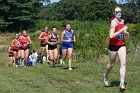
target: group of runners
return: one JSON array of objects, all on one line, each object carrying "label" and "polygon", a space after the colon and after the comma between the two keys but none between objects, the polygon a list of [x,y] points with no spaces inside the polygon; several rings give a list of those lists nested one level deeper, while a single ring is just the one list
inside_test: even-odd
[{"label": "group of runners", "polygon": [[[103,76],[104,76],[104,83],[107,87],[109,85],[109,81],[108,76],[115,63],[117,53],[118,54],[120,61],[120,83],[119,88],[122,90],[126,90],[125,83],[126,65],[126,51],[125,40],[125,36],[130,34],[127,31],[128,27],[126,25],[125,27],[124,21],[125,20],[121,19],[122,15],[122,8],[118,6],[117,6],[113,9],[113,13],[114,17],[111,21],[109,36],[110,40],[109,41],[109,48],[108,46],[109,54],[109,59],[110,63],[107,66],[107,68]],[[45,27],[41,33],[39,37],[39,38],[41,41],[41,47],[43,51],[44,55],[46,52],[47,56],[47,60],[49,63],[49,60],[53,62],[53,66],[55,65],[58,58],[58,56],[57,43],[59,39],[59,35],[56,34],[57,29],[56,27],[52,27],[52,31],[50,34],[48,31],[48,27]],[[27,61],[27,59],[29,52],[29,45],[32,43],[30,37],[28,36],[27,35],[25,30],[24,29],[20,38],[18,34],[15,35],[15,39],[13,41],[10,49],[9,50],[9,51],[13,49],[13,55],[15,56],[15,60],[17,60],[20,58],[22,63],[25,61]],[[63,61],[66,57],[67,53],[68,54],[68,58],[69,70],[72,70],[71,66],[72,62],[72,55],[74,44],[75,40],[76,41],[74,32],[71,28],[70,24],[66,24],[66,28],[65,29],[62,33],[60,40],[62,43],[62,57],[61,61]],[[14,61],[14,64],[17,64],[16,61]],[[12,64],[12,61],[11,62]]]},{"label": "group of runners", "polygon": [[[48,27],[45,27],[42,31],[39,37],[40,43],[41,41],[40,45],[42,50],[42,60],[44,55],[45,57],[46,55],[47,62],[48,64],[52,64],[52,67],[55,67],[55,64],[57,63],[58,55],[59,57],[58,47],[57,49],[58,43],[62,42],[61,43],[61,47],[60,47],[62,51],[62,58],[60,59],[61,63],[64,63],[64,59],[65,60],[67,56],[68,58],[68,62],[69,68],[67,69],[72,70],[73,70],[71,64],[72,66],[72,55],[74,46],[74,42],[76,41],[75,37],[74,30],[71,29],[71,25],[66,23],[64,31],[62,32],[61,37],[57,34],[57,29],[54,25],[52,28],[52,31],[50,32],[48,31]],[[21,35],[17,34],[15,34],[15,36],[13,40],[11,46],[10,44],[9,52],[10,62],[9,66],[23,66],[27,65],[29,56],[29,47],[32,42],[29,36],[27,35],[26,30],[23,30],[21,33]]]}]

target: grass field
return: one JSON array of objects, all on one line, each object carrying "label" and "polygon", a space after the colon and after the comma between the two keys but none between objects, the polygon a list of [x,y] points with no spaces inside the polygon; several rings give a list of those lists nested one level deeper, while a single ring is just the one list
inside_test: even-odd
[{"label": "grass field", "polygon": [[[18,68],[11,67],[7,67],[7,65],[9,61],[7,53],[5,48],[0,50],[0,93],[119,93],[119,87],[118,89],[119,81],[119,62],[117,59],[116,65],[109,75],[110,85],[109,87],[105,87],[103,83],[103,74],[105,70],[106,64],[108,63],[107,58],[107,56],[98,60],[95,62],[87,62],[85,59],[85,62],[80,63],[73,63],[73,66],[74,70],[72,71],[67,70],[67,64],[62,66],[61,65],[57,65],[57,67],[51,70],[49,66],[45,64],[41,65],[40,64],[36,67],[35,68],[29,67],[16,67]],[[139,89],[140,83],[140,61],[137,59],[136,61],[132,61],[132,60],[134,56],[130,56],[127,66],[127,70],[126,81],[127,89],[126,93],[140,93],[140,87]],[[6,43],[5,43],[6,46],[8,44]],[[0,44],[4,44],[3,43],[0,43]]]},{"label": "grass field", "polygon": [[[105,65],[108,63],[103,61],[98,63],[91,62],[83,63],[74,63],[73,67],[76,68],[72,71],[68,71],[67,69],[67,65],[62,66],[58,65],[59,66],[53,69],[49,69],[51,68],[45,64],[41,65],[39,65],[35,68],[30,67],[26,67],[10,68],[4,65],[9,61],[6,57],[2,57],[4,58],[1,58],[0,67],[0,92],[3,93],[118,93],[119,91],[118,87],[119,81],[118,83],[119,77],[119,66],[118,61],[115,67],[112,71],[110,75],[110,87],[104,87],[103,80],[103,73],[105,69]],[[140,65],[139,61],[134,63],[128,63],[127,66],[127,74],[126,79],[127,89],[126,93],[139,93],[140,91],[139,87],[140,85],[140,79],[139,75],[140,71]]]}]

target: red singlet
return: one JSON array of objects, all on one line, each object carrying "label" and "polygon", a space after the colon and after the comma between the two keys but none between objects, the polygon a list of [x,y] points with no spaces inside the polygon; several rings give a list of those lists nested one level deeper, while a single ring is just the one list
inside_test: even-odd
[{"label": "red singlet", "polygon": [[[49,34],[44,32],[42,36],[40,37],[43,38],[50,36],[49,35]],[[42,44],[46,45],[47,43],[44,38],[42,41],[41,39],[41,44]]]},{"label": "red singlet", "polygon": [[[118,35],[111,39],[110,37],[109,44],[114,45],[120,46],[125,44],[124,36],[124,32],[121,33],[121,34],[123,38],[124,39],[119,40],[119,35]],[[117,22],[117,26],[115,28],[115,32],[117,32],[124,27],[124,23],[122,19],[121,22],[119,22],[115,19],[113,19]]]},{"label": "red singlet", "polygon": [[26,43],[29,43],[29,39],[27,35],[27,37],[22,36],[20,40],[21,47],[25,49],[28,48],[28,44]]},{"label": "red singlet", "polygon": [[13,46],[14,44],[13,50],[16,51],[20,50],[19,42],[20,44],[19,40],[15,39],[14,38]]}]

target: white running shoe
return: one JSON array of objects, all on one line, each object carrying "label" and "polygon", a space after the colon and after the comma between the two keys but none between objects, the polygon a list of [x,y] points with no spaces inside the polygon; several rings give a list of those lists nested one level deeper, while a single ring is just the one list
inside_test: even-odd
[{"label": "white running shoe", "polygon": [[124,83],[120,83],[119,87],[121,91],[122,89],[122,91],[126,90],[125,84]]},{"label": "white running shoe", "polygon": [[61,58],[60,60],[60,64],[65,64],[65,63]]},{"label": "white running shoe", "polygon": [[74,70],[71,68],[67,69],[70,70]]},{"label": "white running shoe", "polygon": [[109,84],[108,77],[104,74],[104,83],[107,87]]},{"label": "white running shoe", "polygon": [[14,66],[17,67],[18,67],[18,65]]}]

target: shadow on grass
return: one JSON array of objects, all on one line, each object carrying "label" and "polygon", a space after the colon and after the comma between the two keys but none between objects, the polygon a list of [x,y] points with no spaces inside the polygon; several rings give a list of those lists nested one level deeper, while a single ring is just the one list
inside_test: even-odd
[{"label": "shadow on grass", "polygon": [[114,81],[110,82],[110,87],[119,87],[120,82],[118,81]]},{"label": "shadow on grass", "polygon": [[56,67],[62,67],[62,65],[58,64],[56,65],[54,66]]},{"label": "shadow on grass", "polygon": [[[118,81],[112,81],[111,83],[110,81],[110,86],[103,86],[106,87],[118,87],[119,89],[120,82]],[[119,90],[119,92],[123,92],[124,93],[126,91],[124,90]],[[124,84],[127,85],[127,83]]]},{"label": "shadow on grass", "polygon": [[[72,67],[72,69],[77,69],[79,67]],[[68,69],[70,67],[64,67],[66,68],[62,68],[64,69]]]}]

